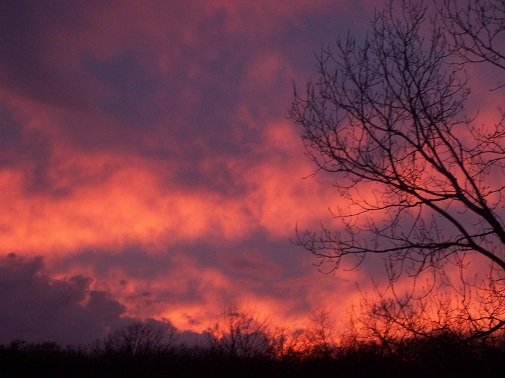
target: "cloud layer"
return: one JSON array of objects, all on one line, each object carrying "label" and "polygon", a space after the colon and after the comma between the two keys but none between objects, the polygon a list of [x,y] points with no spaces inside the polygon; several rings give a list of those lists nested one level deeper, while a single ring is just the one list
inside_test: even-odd
[{"label": "cloud layer", "polygon": [[180,329],[204,330],[215,315],[232,302],[243,302],[288,326],[298,324],[314,307],[338,305],[342,315],[355,296],[355,283],[376,269],[373,263],[361,272],[340,272],[337,277],[319,274],[310,257],[291,242],[296,227],[317,227],[321,220],[329,219],[328,207],[335,207],[338,201],[328,177],[306,179],[314,170],[303,154],[298,131],[286,117],[292,95],[293,82],[303,84],[314,71],[313,53],[348,29],[364,30],[374,9],[371,1],[156,1],[1,1],[0,5],[0,234],[2,315],[0,341],[16,338],[86,341],[129,318],[167,318]]}]

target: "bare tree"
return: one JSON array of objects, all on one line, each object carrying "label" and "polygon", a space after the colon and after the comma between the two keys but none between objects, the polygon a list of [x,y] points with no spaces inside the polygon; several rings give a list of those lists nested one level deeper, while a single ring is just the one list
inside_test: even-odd
[{"label": "bare tree", "polygon": [[448,292],[437,292],[413,302],[409,296],[398,297],[388,292],[383,292],[379,288],[375,288],[373,296],[368,298],[364,293],[358,307],[354,307],[349,320],[348,333],[343,337],[344,343],[352,345],[374,344],[380,346],[380,350],[386,354],[394,353],[403,345],[408,344],[414,339],[423,339],[437,337],[447,334],[461,336],[465,324],[455,323],[463,320],[453,314],[462,310],[458,308],[459,300]]},{"label": "bare tree", "polygon": [[132,356],[145,356],[154,355],[166,348],[172,346],[176,337],[176,329],[171,325],[152,320],[146,320],[144,321],[136,321],[122,328],[113,331],[104,341],[104,346],[106,351],[125,354]]},{"label": "bare tree", "polygon": [[331,315],[331,312],[325,308],[318,308],[311,313],[309,325],[303,334],[303,348],[305,354],[311,357],[325,358],[332,357],[336,351],[336,347],[335,322]]},{"label": "bare tree", "polygon": [[211,347],[228,357],[238,357],[242,358],[263,357],[271,355],[274,349],[274,341],[271,334],[268,320],[260,317],[252,311],[239,308],[237,305],[232,305],[221,315],[219,320],[212,329],[208,329],[207,333]]},{"label": "bare tree", "polygon": [[505,326],[504,286],[505,270],[504,184],[505,170],[505,124],[502,117],[496,123],[482,125],[477,117],[467,113],[470,94],[469,78],[465,72],[465,64],[478,63],[504,69],[505,2],[493,0],[472,1],[466,7],[459,1],[447,0],[437,14],[431,17],[424,2],[413,0],[391,2],[372,19],[370,31],[361,42],[349,35],[333,48],[324,48],[318,56],[318,78],[308,83],[305,94],[296,93],[289,116],[301,127],[306,153],[321,171],[335,176],[334,184],[346,206],[333,211],[334,218],[342,223],[338,227],[298,233],[298,242],[332,269],[337,269],[347,257],[353,257],[357,268],[367,255],[379,255],[383,257],[391,286],[405,275],[412,278],[414,287],[419,288],[418,280],[423,280],[422,289],[393,297],[403,310],[407,309],[405,301],[425,298],[436,289],[451,289],[462,298],[459,311],[449,312],[455,324],[465,324],[472,336],[483,336]]},{"label": "bare tree", "polygon": [[[501,0],[470,0],[465,2],[454,0],[444,0],[443,4],[439,8],[439,12],[442,16],[441,20],[450,39],[454,54],[462,58],[463,62],[470,63],[486,63],[500,70],[505,70],[505,48],[503,47],[505,43],[505,1]],[[496,88],[503,87],[503,83],[499,83]]]}]

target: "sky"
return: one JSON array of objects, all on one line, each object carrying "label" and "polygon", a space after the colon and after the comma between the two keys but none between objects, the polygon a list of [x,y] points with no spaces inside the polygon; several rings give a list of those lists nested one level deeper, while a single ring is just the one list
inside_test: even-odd
[{"label": "sky", "polygon": [[89,342],[132,319],[151,318],[168,322],[179,330],[200,332],[211,326],[217,313],[237,302],[269,316],[275,324],[299,327],[316,308],[329,307],[343,318],[360,296],[356,284],[366,285],[379,269],[370,263],[358,271],[323,274],[314,264],[318,261],[294,243],[295,229],[318,228],[321,222],[331,220],[329,210],[340,201],[329,177],[311,175],[315,169],[304,155],[299,129],[287,118],[295,84],[302,88],[315,73],[315,52],[350,30],[361,34],[368,26],[375,4],[373,0],[222,0],[166,1],[156,0],[66,1],[5,0],[0,3],[0,258],[0,343],[16,338],[31,341],[53,340],[65,343]]}]

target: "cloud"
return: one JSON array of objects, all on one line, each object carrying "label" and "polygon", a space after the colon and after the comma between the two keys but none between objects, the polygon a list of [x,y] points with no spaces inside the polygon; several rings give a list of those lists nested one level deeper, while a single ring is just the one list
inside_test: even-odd
[{"label": "cloud", "polygon": [[200,343],[204,337],[200,334],[186,330],[178,331],[167,319],[139,318],[126,316],[126,307],[112,298],[109,292],[92,289],[93,283],[91,279],[80,275],[57,279],[49,277],[42,257],[28,258],[13,254],[0,257],[0,298],[2,302],[2,312],[0,316],[0,343],[6,343],[16,340],[31,342],[55,341],[63,345],[82,345],[104,340],[115,331],[127,327],[135,322],[144,321],[149,325],[170,331],[178,343]]},{"label": "cloud", "polygon": [[74,276],[62,279],[52,279],[43,272],[43,258],[24,258],[14,254],[10,254],[0,259],[0,296],[2,304],[2,311],[0,315],[0,342],[7,342],[18,339],[34,342],[45,341],[56,341],[62,343],[73,343],[90,342],[105,335],[109,330],[125,324],[121,317],[125,311],[125,307],[113,299],[105,292],[91,289],[91,279],[81,276]]},{"label": "cloud", "polygon": [[135,318],[169,319],[178,329],[201,332],[212,326],[217,315],[232,303],[246,304],[269,316],[274,324],[287,327],[302,324],[311,308],[326,305],[332,307],[345,319],[348,300],[357,298],[349,295],[356,290],[355,282],[364,278],[366,273],[344,272],[330,276],[319,273],[311,263],[311,258],[287,241],[272,242],[265,234],[257,233],[249,243],[240,240],[213,246],[204,240],[183,243],[164,249],[139,245],[132,245],[119,250],[89,249],[51,259],[47,268],[56,278],[64,275],[81,274],[96,278],[93,288],[106,292],[128,308],[123,315]]},{"label": "cloud", "polygon": [[[327,176],[305,179],[314,169],[304,157],[297,130],[286,117],[294,81],[303,83],[313,70],[313,51],[333,40],[337,32],[363,20],[364,6],[331,1],[144,1],[55,1],[48,4],[26,0],[1,2],[0,7],[0,141],[0,253],[17,253],[2,259],[1,268],[22,298],[9,304],[8,319],[14,326],[3,337],[70,340],[104,334],[106,328],[120,324],[125,317],[169,319],[180,328],[201,330],[233,300],[245,302],[286,322],[295,322],[320,303],[344,303],[360,275],[321,276],[311,264],[314,260],[290,242],[296,227],[318,227],[320,220],[330,219],[327,208],[338,204]],[[34,301],[33,316],[24,310]],[[42,316],[53,307],[53,317]],[[84,336],[77,331],[89,328]]]}]

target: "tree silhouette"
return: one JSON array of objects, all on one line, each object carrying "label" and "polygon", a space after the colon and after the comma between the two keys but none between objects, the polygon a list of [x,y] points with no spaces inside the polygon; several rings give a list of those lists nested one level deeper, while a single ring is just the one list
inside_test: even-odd
[{"label": "tree silhouette", "polygon": [[335,322],[331,315],[331,312],[325,308],[318,308],[311,313],[309,326],[305,331],[303,335],[303,346],[307,355],[308,353],[311,357],[328,358],[336,351],[335,330]]},{"label": "tree silhouette", "polygon": [[104,345],[105,351],[113,353],[118,353],[134,357],[152,355],[158,353],[164,349],[171,347],[175,340],[176,335],[175,330],[171,325],[167,325],[151,320],[135,321],[128,325],[112,332],[104,341]]},{"label": "tree silhouette", "polygon": [[239,308],[236,304],[227,308],[213,328],[207,330],[207,336],[212,348],[227,357],[238,357],[242,358],[263,357],[273,354],[275,341],[270,332],[268,320],[263,319],[252,311]]},{"label": "tree silhouette", "polygon": [[[397,306],[387,308],[403,312],[411,300],[425,298],[436,290],[452,290],[461,297],[449,317],[450,323],[464,325],[464,331],[474,336],[488,335],[505,325],[505,229],[504,225],[505,125],[503,112],[497,122],[484,124],[468,111],[471,79],[465,71],[468,64],[479,64],[503,74],[505,67],[505,2],[490,0],[469,1],[466,5],[460,1],[446,0],[432,16],[423,1],[405,0],[391,2],[373,17],[370,31],[361,42],[350,35],[336,43],[336,48],[325,47],[319,55],[317,79],[308,83],[305,93],[296,92],[289,115],[301,128],[306,153],[320,171],[334,175],[334,184],[346,205],[333,212],[334,218],[342,223],[338,227],[298,233],[298,243],[336,270],[347,256],[355,257],[356,268],[369,254],[382,255],[391,285],[405,276],[413,278],[413,289],[400,294],[391,286]],[[501,90],[498,81],[493,90]],[[419,279],[425,283],[419,291]]]}]

